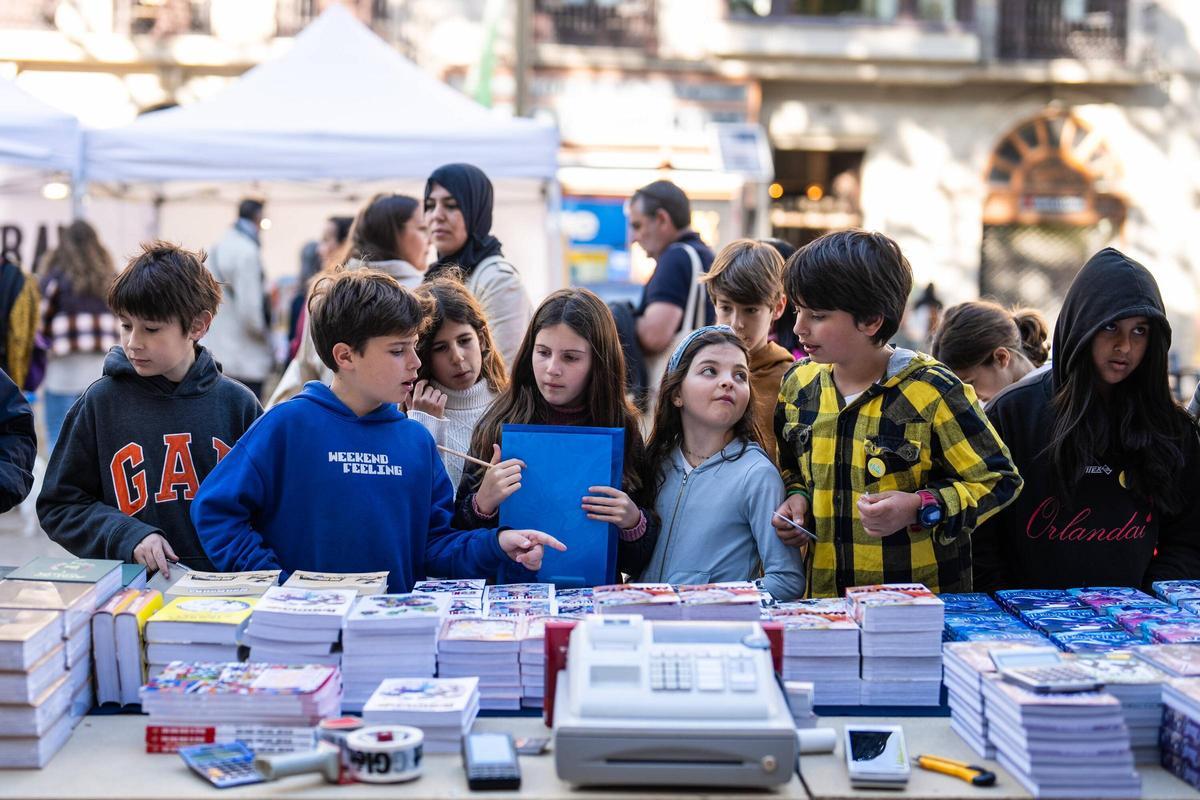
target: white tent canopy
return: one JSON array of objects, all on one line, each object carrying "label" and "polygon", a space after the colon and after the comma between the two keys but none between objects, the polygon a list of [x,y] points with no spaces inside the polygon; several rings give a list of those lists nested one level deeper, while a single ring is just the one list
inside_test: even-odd
[{"label": "white tent canopy", "polygon": [[73,172],[78,167],[80,156],[80,126],[75,117],[38,100],[9,80],[0,79],[0,162],[45,170]]},{"label": "white tent canopy", "polygon": [[426,73],[391,48],[341,6],[334,4],[298,36],[287,54],[255,67],[215,97],[189,105],[149,114],[122,128],[86,131],[85,180],[158,182],[174,180],[226,181],[351,179],[371,179],[424,176],[447,161],[474,163],[493,177],[555,178],[558,138],[553,124],[498,115]]}]

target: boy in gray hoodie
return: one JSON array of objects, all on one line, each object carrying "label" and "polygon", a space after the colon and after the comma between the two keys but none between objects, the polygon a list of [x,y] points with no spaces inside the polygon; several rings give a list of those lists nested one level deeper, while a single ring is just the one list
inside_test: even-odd
[{"label": "boy in gray hoodie", "polygon": [[193,569],[213,570],[188,516],[199,485],[261,413],[257,399],[246,387],[223,375],[208,350],[196,344],[206,333],[221,300],[220,287],[202,265],[203,256],[161,241],[147,244],[114,281],[107,302],[119,319],[121,343],[107,354],[102,377],[90,386],[68,413],[50,460],[37,506],[40,523],[50,537],[78,557],[119,559],[169,574],[171,563],[180,562]]}]

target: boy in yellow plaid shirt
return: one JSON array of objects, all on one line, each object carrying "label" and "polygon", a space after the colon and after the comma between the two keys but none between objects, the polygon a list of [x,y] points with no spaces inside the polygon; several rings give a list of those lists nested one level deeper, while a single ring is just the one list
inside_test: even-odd
[{"label": "boy in yellow plaid shirt", "polygon": [[[887,344],[898,329],[912,284],[911,267],[894,241],[880,233],[851,230],[824,235],[795,253],[786,266],[785,289],[797,312],[795,331],[806,354],[784,377],[774,420],[780,463],[788,494],[774,522],[779,536],[788,544],[809,547],[807,586],[809,596],[841,596],[847,587],[866,584],[921,582],[937,593],[972,590],[971,532],[1014,499],[1023,485],[1008,452],[981,409],[974,394],[949,369],[929,356]],[[812,542],[796,525],[811,526],[817,538]]]}]

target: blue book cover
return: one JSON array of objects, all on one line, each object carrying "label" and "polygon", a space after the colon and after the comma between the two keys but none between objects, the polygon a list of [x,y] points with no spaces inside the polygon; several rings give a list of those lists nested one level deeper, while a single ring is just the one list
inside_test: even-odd
[{"label": "blue book cover", "polygon": [[615,526],[589,519],[581,504],[590,486],[622,487],[624,439],[624,429],[574,426],[506,425],[502,427],[502,458],[518,458],[525,463],[521,488],[502,503],[500,510],[500,524],[514,528],[543,530],[563,542],[568,550],[563,552],[545,548],[542,565],[534,580],[566,588],[614,584],[617,580],[616,559],[618,532]]},{"label": "blue book cover", "polygon": [[1026,628],[1020,629],[994,629],[975,627],[962,628],[956,632],[957,641],[1007,641],[1026,642],[1039,645],[1047,645],[1051,642],[1043,635],[1035,631]]},{"label": "blue book cover", "polygon": [[1049,637],[1061,649],[1070,652],[1100,651],[1126,648],[1143,642],[1123,630],[1108,631],[1061,632],[1053,634]]},{"label": "blue book cover", "polygon": [[1200,580],[1170,580],[1153,582],[1152,588],[1161,599],[1175,604],[1184,599],[1200,599]]},{"label": "blue book cover", "polygon": [[1122,631],[1123,629],[1111,619],[1094,615],[1083,617],[1069,614],[1068,611],[1041,614],[1030,621],[1031,626],[1040,631],[1047,634],[1078,632]]},{"label": "blue book cover", "polygon": [[945,612],[948,616],[953,613],[1000,613],[1002,608],[988,595],[984,593],[948,593],[939,595],[945,605]]},{"label": "blue book cover", "polygon": [[1014,611],[1019,611],[1029,609],[1050,609],[1083,608],[1087,607],[1079,599],[1068,594],[1062,590],[1002,590],[996,592],[996,597],[1001,605]]}]

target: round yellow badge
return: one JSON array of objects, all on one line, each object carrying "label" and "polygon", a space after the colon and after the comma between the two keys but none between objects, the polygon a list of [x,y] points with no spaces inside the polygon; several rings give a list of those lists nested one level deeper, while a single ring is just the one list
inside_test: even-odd
[{"label": "round yellow badge", "polygon": [[1118,479],[1119,484],[1123,488],[1127,488],[1126,474],[1124,470],[1119,472]]},{"label": "round yellow badge", "polygon": [[886,472],[886,466],[884,461],[877,457],[871,457],[867,463],[867,470],[869,474],[876,478],[882,478]]}]

